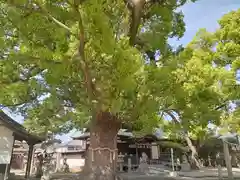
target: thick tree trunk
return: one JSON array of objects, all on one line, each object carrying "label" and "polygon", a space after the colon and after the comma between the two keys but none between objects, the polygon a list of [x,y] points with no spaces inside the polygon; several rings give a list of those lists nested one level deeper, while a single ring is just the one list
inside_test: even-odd
[{"label": "thick tree trunk", "polygon": [[187,133],[185,133],[184,138],[185,139],[187,143],[189,148],[190,148],[191,152],[191,162],[190,162],[192,170],[193,169],[198,169],[200,168],[200,164],[197,151],[196,150],[196,149],[191,140],[188,136]]},{"label": "thick tree trunk", "polygon": [[117,134],[120,128],[120,123],[117,118],[117,117],[108,112],[101,112],[96,114],[96,118],[90,129],[90,147],[89,145],[86,161],[85,170],[84,168],[85,174],[85,180],[115,180],[116,161],[118,156],[117,143]]}]

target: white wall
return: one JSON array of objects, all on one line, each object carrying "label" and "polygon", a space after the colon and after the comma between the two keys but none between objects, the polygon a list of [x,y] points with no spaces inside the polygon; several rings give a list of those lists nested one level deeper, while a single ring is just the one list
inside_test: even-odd
[{"label": "white wall", "polygon": [[154,143],[152,143],[151,149],[152,159],[159,159],[159,146]]},{"label": "white wall", "polygon": [[[72,154],[69,154],[65,156],[67,158],[67,162],[69,166],[69,168],[78,168],[84,166],[85,162],[85,160],[82,156],[81,158],[81,155],[76,154],[70,155]],[[62,168],[63,163],[63,159],[65,158],[61,158],[60,163]]]},{"label": "white wall", "polygon": [[57,147],[55,150],[56,152],[61,153],[67,152],[68,148],[67,150],[67,147]]},{"label": "white wall", "polygon": [[5,127],[5,126],[2,125],[0,121],[0,164],[9,164],[10,162],[11,156],[13,145],[14,138],[13,136],[13,132]]}]

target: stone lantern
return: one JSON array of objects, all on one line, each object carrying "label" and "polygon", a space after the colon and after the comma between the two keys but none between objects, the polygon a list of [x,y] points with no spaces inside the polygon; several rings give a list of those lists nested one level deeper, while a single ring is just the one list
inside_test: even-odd
[{"label": "stone lantern", "polygon": [[41,146],[42,152],[41,152],[43,159],[43,164],[42,168],[43,176],[42,174],[41,180],[50,180],[51,176],[55,169],[55,163],[53,162],[53,158],[52,158],[55,151],[55,149],[54,145],[61,142],[60,140],[54,139],[53,133],[49,132],[48,132],[46,140],[41,144]]}]

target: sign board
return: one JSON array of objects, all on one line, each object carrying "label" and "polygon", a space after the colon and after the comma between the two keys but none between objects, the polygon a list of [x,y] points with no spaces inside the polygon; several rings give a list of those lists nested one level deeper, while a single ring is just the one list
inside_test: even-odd
[{"label": "sign board", "polygon": [[146,149],[151,149],[151,147],[152,145],[148,143],[146,144],[131,144],[130,143],[129,148],[133,148]]},{"label": "sign board", "polygon": [[151,149],[152,153],[152,159],[159,159],[159,150],[157,145],[153,145]]},{"label": "sign board", "polygon": [[13,132],[5,127],[4,126],[0,126],[0,164],[9,164],[10,162],[12,151],[14,138],[12,134],[13,134]]},{"label": "sign board", "polygon": [[0,164],[9,164],[10,163],[11,155],[11,151],[9,154],[9,151],[4,151],[0,150]]}]

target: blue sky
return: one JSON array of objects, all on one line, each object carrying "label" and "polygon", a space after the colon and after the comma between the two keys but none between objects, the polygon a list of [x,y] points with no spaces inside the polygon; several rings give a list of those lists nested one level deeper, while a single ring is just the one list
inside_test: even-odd
[{"label": "blue sky", "polygon": [[[181,8],[185,16],[186,30],[184,37],[178,41],[174,40],[170,40],[170,43],[174,45],[179,45],[181,44],[186,45],[195,35],[199,28],[205,28],[209,31],[213,31],[217,29],[218,27],[217,20],[221,18],[221,16],[233,10],[237,10],[240,6],[240,0],[198,0],[198,2],[194,3],[190,3]],[[21,123],[23,122],[23,118],[20,116],[11,114],[11,117],[17,121]],[[65,141],[69,139],[69,135],[60,136],[62,140]]]},{"label": "blue sky", "polygon": [[217,19],[218,20],[219,19],[225,14],[233,10],[237,10],[240,6],[240,0],[199,0],[195,3],[189,3],[182,7],[181,9],[183,12],[185,16],[186,30],[184,37],[178,42],[174,41],[171,41],[171,43],[176,44],[184,44],[184,45],[191,41],[191,40],[195,35],[199,28],[205,28],[209,31],[215,31],[218,27]]}]

